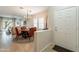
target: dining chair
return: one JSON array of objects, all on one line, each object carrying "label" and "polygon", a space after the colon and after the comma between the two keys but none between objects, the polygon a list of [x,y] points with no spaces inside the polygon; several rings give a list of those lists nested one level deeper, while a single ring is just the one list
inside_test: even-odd
[{"label": "dining chair", "polygon": [[16,35],[17,40],[18,39],[21,33],[21,29],[17,27],[15,27]]},{"label": "dining chair", "polygon": [[29,29],[28,34],[29,32],[28,38],[29,36],[29,41],[32,36],[34,39],[34,32],[36,31],[36,27],[33,27]]}]

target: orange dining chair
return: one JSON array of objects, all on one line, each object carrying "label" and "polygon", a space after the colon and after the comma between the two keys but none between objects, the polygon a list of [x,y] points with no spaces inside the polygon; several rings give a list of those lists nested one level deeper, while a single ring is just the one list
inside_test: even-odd
[{"label": "orange dining chair", "polygon": [[30,27],[28,34],[29,32],[28,38],[29,36],[29,41],[32,36],[34,39],[34,32],[36,31],[36,27],[32,27],[31,29]]},{"label": "orange dining chair", "polygon": [[15,27],[16,35],[17,40],[19,37],[21,32],[20,31],[17,27]]}]

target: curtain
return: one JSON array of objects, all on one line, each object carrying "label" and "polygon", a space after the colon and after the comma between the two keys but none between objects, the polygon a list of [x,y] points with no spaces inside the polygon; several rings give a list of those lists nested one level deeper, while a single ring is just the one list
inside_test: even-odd
[{"label": "curtain", "polygon": [[2,21],[3,23],[2,17],[0,17],[0,30],[2,30]]}]

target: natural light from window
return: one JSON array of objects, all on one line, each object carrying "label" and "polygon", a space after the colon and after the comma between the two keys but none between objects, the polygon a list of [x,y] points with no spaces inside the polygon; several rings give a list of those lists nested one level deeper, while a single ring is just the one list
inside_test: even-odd
[{"label": "natural light from window", "polygon": [[34,21],[34,26],[38,28],[40,30],[45,28],[44,23],[44,18],[42,17],[37,17],[39,18],[35,18]]}]

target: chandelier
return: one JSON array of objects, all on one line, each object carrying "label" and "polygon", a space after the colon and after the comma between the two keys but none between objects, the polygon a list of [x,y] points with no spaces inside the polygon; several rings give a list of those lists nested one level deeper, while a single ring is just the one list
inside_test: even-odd
[{"label": "chandelier", "polygon": [[[26,15],[24,16],[24,22],[23,23],[24,25],[27,25],[27,21],[31,19],[31,14],[30,14],[31,13],[31,9],[28,8],[26,10],[24,7],[20,7],[20,9],[23,9],[26,14]],[[27,11],[26,11],[27,10]]]},{"label": "chandelier", "polygon": [[24,16],[25,21],[24,19],[24,25],[27,25],[27,21],[31,19],[31,16],[29,12],[31,12],[31,10],[27,10],[27,12],[26,16]]}]

